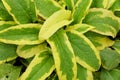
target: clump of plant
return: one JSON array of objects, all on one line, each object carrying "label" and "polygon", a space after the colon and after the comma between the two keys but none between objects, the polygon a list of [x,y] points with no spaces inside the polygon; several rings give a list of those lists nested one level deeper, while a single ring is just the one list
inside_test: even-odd
[{"label": "clump of plant", "polygon": [[120,31],[119,33],[120,27],[120,0],[0,0],[0,80],[119,80],[120,78]]}]

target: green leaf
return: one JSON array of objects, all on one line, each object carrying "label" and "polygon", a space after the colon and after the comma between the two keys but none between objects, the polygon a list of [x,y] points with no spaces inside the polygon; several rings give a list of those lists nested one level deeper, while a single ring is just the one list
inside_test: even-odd
[{"label": "green leaf", "polygon": [[74,1],[72,0],[63,0],[66,5],[68,10],[73,10],[74,6]]},{"label": "green leaf", "polygon": [[0,41],[5,43],[16,44],[20,45],[29,44],[37,44],[41,43],[38,38],[39,31],[41,26],[40,24],[22,24],[24,25],[19,25],[8,28],[1,31],[0,32]]},{"label": "green leaf", "polygon": [[26,23],[35,22],[37,17],[35,7],[34,0],[11,0],[13,1],[9,0],[2,0],[3,3],[8,12],[11,14],[16,23],[21,24]]},{"label": "green leaf", "polygon": [[4,20],[2,21],[6,20],[5,21],[13,20],[11,15],[8,13],[3,4],[1,0],[0,1],[0,20]]},{"label": "green leaf", "polygon": [[85,35],[94,45],[98,50],[102,50],[107,47],[109,47],[113,45],[115,41],[114,41],[110,39],[106,36],[99,34],[89,31],[90,32],[85,33]]},{"label": "green leaf", "polygon": [[23,58],[28,58],[32,57],[36,54],[40,53],[40,51],[44,50],[46,46],[45,44],[41,44],[37,45],[20,45],[17,47],[17,51],[16,51],[18,55],[19,56]]},{"label": "green leaf", "polygon": [[0,64],[6,62],[13,60],[17,58],[16,49],[16,45],[9,44],[1,43],[0,41]]},{"label": "green leaf", "polygon": [[93,77],[92,72],[83,67],[78,64],[77,67],[77,80],[93,80]]},{"label": "green leaf", "polygon": [[115,80],[113,78],[107,70],[102,69],[100,77],[100,80]]},{"label": "green leaf", "polygon": [[38,54],[36,54],[35,58],[34,58],[27,68],[26,70],[18,80],[45,80],[54,70],[55,69],[54,62],[53,58],[51,54],[51,53],[52,52],[47,49],[46,49],[42,51]]},{"label": "green leaf", "polygon": [[47,39],[51,36],[59,29],[65,26],[66,25],[70,24],[71,22],[70,17],[71,19],[71,12],[68,10],[60,10],[56,12],[52,15],[46,20],[41,28],[40,32],[39,33],[39,40],[41,41]]},{"label": "green leaf", "polygon": [[81,23],[85,16],[92,2],[92,0],[81,0],[77,1],[77,2],[75,6],[75,9],[73,13],[73,18],[74,22],[73,20],[72,24]]},{"label": "green leaf", "polygon": [[119,24],[120,20],[120,19],[113,14],[112,12],[105,9],[97,8],[93,8],[93,10],[92,8],[86,16],[83,22],[87,24],[91,25],[96,28],[92,29],[92,31],[100,34],[110,36],[115,37],[120,28],[120,22]]},{"label": "green leaf", "polygon": [[108,48],[106,48],[100,52],[101,57],[102,65],[105,69],[110,70],[115,68],[119,65],[120,61],[120,55],[115,51]]},{"label": "green leaf", "polygon": [[16,25],[16,23],[12,21],[0,21],[0,31],[8,28],[12,26]]},{"label": "green leaf", "polygon": [[109,71],[110,75],[112,76],[114,80],[119,80],[120,78],[120,70],[116,69],[112,69],[114,70]]},{"label": "green leaf", "polygon": [[120,40],[116,40],[113,46],[112,46],[120,55]]},{"label": "green leaf", "polygon": [[80,33],[85,33],[93,29],[95,27],[90,26],[92,25],[82,24],[76,24],[72,26],[68,26],[66,30],[66,31],[70,31],[75,30],[79,32]]},{"label": "green leaf", "polygon": [[14,66],[10,64],[1,64],[0,67],[0,80],[17,80],[20,74],[21,68],[21,67]]},{"label": "green leaf", "polygon": [[77,62],[82,66],[86,68],[91,71],[97,71],[100,67],[101,63],[100,56],[98,51],[88,38],[86,37],[82,34],[74,30],[73,31],[67,32],[67,34],[73,48],[76,58]]},{"label": "green leaf", "polygon": [[47,40],[50,45],[52,49],[54,59],[55,63],[56,70],[59,78],[59,80],[76,80],[77,74],[77,67],[74,54],[72,47],[64,30],[61,29],[58,31],[51,37]]},{"label": "green leaf", "polygon": [[55,12],[61,9],[62,8],[56,1],[52,0],[35,0],[36,6],[39,13],[39,15],[45,19],[46,19],[50,16]]}]

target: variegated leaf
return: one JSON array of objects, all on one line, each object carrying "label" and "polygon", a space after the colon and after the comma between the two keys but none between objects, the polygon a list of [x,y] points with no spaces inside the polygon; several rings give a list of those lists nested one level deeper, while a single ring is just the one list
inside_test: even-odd
[{"label": "variegated leaf", "polygon": [[41,41],[47,39],[51,36],[59,29],[62,27],[64,27],[64,25],[67,25],[71,23],[71,19],[70,21],[71,15],[71,11],[67,10],[60,10],[56,12],[52,15],[46,20],[41,28],[40,32],[39,33],[39,40]]},{"label": "variegated leaf", "polygon": [[103,8],[107,9],[111,7],[112,5],[112,3],[113,5],[116,0],[93,0],[92,7]]},{"label": "variegated leaf", "polygon": [[115,11],[120,11],[120,0],[116,0],[112,6],[111,5],[110,10]]},{"label": "variegated leaf", "polygon": [[85,16],[92,2],[92,0],[81,0],[77,1],[77,3],[75,5],[75,9],[73,13],[73,18],[74,22],[73,20],[72,24],[81,23]]},{"label": "variegated leaf", "polygon": [[67,34],[73,48],[76,58],[77,62],[84,67],[91,71],[96,71],[100,68],[101,62],[99,52],[92,43],[89,39],[82,34],[74,30],[73,31],[67,32]]},{"label": "variegated leaf", "polygon": [[11,15],[8,13],[3,4],[1,0],[0,1],[0,20],[4,20],[2,21],[6,20],[5,21],[13,20]]},{"label": "variegated leaf", "polygon": [[120,40],[116,40],[113,46],[112,46],[120,55]]},{"label": "variegated leaf", "polygon": [[45,49],[43,50],[38,54],[36,54],[35,58],[34,58],[27,68],[26,70],[18,80],[45,80],[54,70],[55,69],[53,57],[52,58],[51,51],[49,49]]},{"label": "variegated leaf", "polygon": [[104,49],[100,52],[103,69],[104,68],[108,70],[111,70],[115,68],[119,65],[120,61],[120,55],[115,51],[111,49],[107,48]]},{"label": "variegated leaf", "polygon": [[92,29],[92,31],[93,31],[100,34],[110,36],[115,37],[120,28],[120,19],[113,14],[112,12],[105,9],[97,8],[93,8],[93,10],[92,8],[86,16],[83,22],[87,24],[91,25],[96,28]]},{"label": "variegated leaf", "polygon": [[93,77],[92,72],[78,64],[77,67],[77,80],[93,80]]},{"label": "variegated leaf", "polygon": [[68,26],[66,29],[66,31],[70,31],[75,30],[81,33],[85,33],[93,29],[95,27],[90,26],[92,25],[82,24],[76,24],[72,26]]},{"label": "variegated leaf", "polygon": [[0,21],[0,31],[8,28],[12,26],[16,25],[16,23],[12,21]]},{"label": "variegated leaf", "polygon": [[22,24],[24,25],[19,25],[8,28],[1,31],[0,32],[0,41],[5,43],[16,44],[22,45],[27,44],[37,44],[41,43],[38,38],[39,31],[41,26],[40,24]]},{"label": "variegated leaf", "polygon": [[61,29],[58,31],[51,37],[47,40],[50,45],[52,49],[54,59],[55,63],[56,70],[59,78],[59,80],[76,80],[77,72],[77,67],[75,58],[73,50],[71,45],[66,34],[64,30]]},{"label": "variegated leaf", "polygon": [[18,56],[22,57],[23,58],[28,58],[32,57],[36,54],[40,53],[40,51],[44,50],[44,49],[46,46],[46,44],[41,44],[37,45],[19,45],[17,48],[17,52]]},{"label": "variegated leaf", "polygon": [[6,62],[13,60],[17,58],[16,47],[18,46],[15,45],[2,43],[0,41],[0,64]]},{"label": "variegated leaf", "polygon": [[46,19],[50,16],[55,12],[61,9],[62,8],[56,1],[52,0],[35,0],[36,5],[39,15],[45,19]]},{"label": "variegated leaf", "polygon": [[85,35],[94,45],[98,50],[102,50],[107,47],[109,47],[113,45],[115,41],[114,41],[110,39],[106,36],[92,32],[89,32],[85,33]]},{"label": "variegated leaf", "polygon": [[35,7],[34,0],[2,0],[3,3],[8,12],[11,14],[16,23],[21,24],[22,23],[26,23],[35,22],[37,17],[35,16],[37,16],[36,13]]},{"label": "variegated leaf", "polygon": [[63,0],[67,7],[67,9],[72,10],[74,9],[74,1],[72,0]]}]

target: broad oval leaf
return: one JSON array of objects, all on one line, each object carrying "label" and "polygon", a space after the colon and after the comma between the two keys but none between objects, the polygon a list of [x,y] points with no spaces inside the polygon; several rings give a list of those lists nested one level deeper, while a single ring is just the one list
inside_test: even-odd
[{"label": "broad oval leaf", "polygon": [[77,80],[93,80],[93,77],[92,72],[78,64],[77,65]]},{"label": "broad oval leaf", "polygon": [[52,36],[47,40],[51,47],[52,48],[53,56],[55,63],[56,70],[59,78],[59,80],[76,80],[77,74],[77,67],[75,58],[73,50],[66,34],[64,30],[61,29],[58,31]]},{"label": "broad oval leaf", "polygon": [[51,36],[59,29],[65,25],[67,25],[71,23],[71,19],[70,21],[71,15],[71,11],[67,10],[60,10],[56,12],[52,15],[46,20],[41,28],[40,32],[39,33],[39,39],[40,41],[43,40],[47,39]]},{"label": "broad oval leaf", "polygon": [[0,64],[6,62],[13,60],[17,58],[16,47],[18,46],[15,45],[2,43],[0,41]]},{"label": "broad oval leaf", "polygon": [[114,37],[116,36],[118,31],[119,31],[120,27],[120,19],[113,14],[112,12],[105,9],[97,8],[92,8],[94,9],[90,9],[89,13],[88,13],[83,21],[83,23],[85,23],[93,26],[94,27],[96,28],[92,29],[92,31],[100,34]]},{"label": "broad oval leaf", "polygon": [[77,62],[84,67],[91,71],[96,71],[100,68],[101,62],[99,52],[87,37],[86,37],[82,34],[74,30],[73,31],[67,32],[68,37],[73,48],[76,58]]},{"label": "broad oval leaf", "polygon": [[38,12],[39,15],[45,19],[47,19],[49,17],[55,12],[61,9],[62,8],[56,1],[52,0],[35,0],[36,5]]},{"label": "broad oval leaf", "polygon": [[8,12],[9,12],[15,21],[16,23],[21,24],[26,23],[35,22],[37,17],[36,16],[36,12],[35,7],[34,0],[11,0],[13,1],[9,0],[2,0],[3,3]]},{"label": "broad oval leaf", "polygon": [[49,49],[45,49],[43,50],[38,54],[36,54],[36,55],[32,61],[29,65],[26,70],[18,80],[45,80],[54,70],[55,69],[54,62],[53,58],[51,54],[51,50],[50,52]]},{"label": "broad oval leaf", "polygon": [[40,53],[40,51],[41,51],[47,46],[44,44],[41,44],[37,45],[20,45],[17,47],[17,51],[16,51],[18,55],[19,56],[23,58],[28,58],[32,57],[36,54]]},{"label": "broad oval leaf", "polygon": [[103,67],[108,70],[111,70],[115,68],[119,65],[120,61],[120,55],[115,51],[108,48],[106,48],[100,52],[102,64]]},{"label": "broad oval leaf", "polygon": [[73,20],[72,24],[81,23],[85,16],[92,2],[92,0],[78,0],[76,4],[75,3],[75,8],[73,12]]},{"label": "broad oval leaf", "polygon": [[0,41],[5,43],[16,44],[20,45],[29,44],[38,44],[42,42],[40,40],[39,42],[38,36],[41,25],[39,24],[25,24],[21,25],[13,26],[12,27],[5,29],[1,31],[0,32]]}]

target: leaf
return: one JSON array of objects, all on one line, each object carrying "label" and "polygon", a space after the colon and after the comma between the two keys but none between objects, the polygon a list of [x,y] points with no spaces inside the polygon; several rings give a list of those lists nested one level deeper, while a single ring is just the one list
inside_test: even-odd
[{"label": "leaf", "polygon": [[100,77],[100,80],[115,80],[113,78],[107,70],[102,69]]},{"label": "leaf", "polygon": [[90,32],[85,33],[85,35],[94,45],[98,50],[102,50],[107,47],[110,47],[116,42],[110,39],[106,36],[99,34],[89,31]]},{"label": "leaf", "polygon": [[35,7],[34,0],[11,0],[13,1],[9,0],[2,0],[3,3],[8,12],[10,13],[16,23],[21,24],[33,22],[37,21],[36,20],[36,12]]},{"label": "leaf", "polygon": [[83,21],[83,23],[85,23],[93,26],[94,27],[96,28],[92,29],[92,31],[103,35],[115,37],[116,36],[118,31],[119,31],[120,27],[120,22],[119,24],[120,20],[118,17],[117,17],[111,12],[105,9],[94,8],[90,10],[89,13],[88,13]]},{"label": "leaf", "polygon": [[17,58],[16,49],[16,45],[9,44],[1,43],[0,41],[0,64],[6,62],[13,60]]},{"label": "leaf", "polygon": [[59,78],[59,80],[76,80],[77,73],[76,70],[77,72],[77,67],[74,54],[73,50],[69,41],[67,35],[66,35],[64,30],[61,29],[58,31],[51,37],[47,40],[51,47],[52,48],[53,56],[55,63],[56,70]]},{"label": "leaf", "polygon": [[100,52],[101,57],[102,65],[105,69],[110,70],[115,68],[119,65],[120,61],[120,55],[115,51],[108,48],[106,48]]},{"label": "leaf", "polygon": [[114,4],[110,7],[110,10],[115,11],[120,11],[120,0],[115,0]]},{"label": "leaf", "polygon": [[16,23],[12,21],[0,21],[0,31],[8,28],[12,26],[16,25]]},{"label": "leaf", "polygon": [[40,53],[40,51],[45,50],[43,49],[47,46],[44,44],[40,44],[38,45],[20,45],[17,47],[17,51],[16,51],[18,55],[19,56],[23,58],[28,58],[32,57],[36,54]]},{"label": "leaf", "polygon": [[35,58],[34,58],[27,68],[26,70],[18,80],[45,80],[53,71],[55,69],[54,62],[53,58],[51,54],[51,53],[52,52],[47,49],[46,49],[42,51],[38,54],[36,54]]},{"label": "leaf", "polygon": [[76,24],[72,26],[68,26],[66,30],[66,31],[70,31],[75,30],[79,32],[80,33],[85,33],[93,29],[94,27],[91,26],[86,24]]},{"label": "leaf", "polygon": [[120,55],[120,40],[116,40],[113,46],[112,46]]},{"label": "leaf", "polygon": [[38,36],[41,25],[39,24],[22,24],[24,25],[19,25],[8,28],[1,31],[0,32],[0,41],[6,43],[15,44],[19,45],[30,44],[37,44],[42,43],[38,40]]},{"label": "leaf", "polygon": [[68,37],[71,44],[73,48],[76,58],[77,62],[82,66],[86,68],[91,71],[97,71],[100,67],[101,63],[100,56],[98,51],[88,38],[86,37],[82,34],[81,34],[78,32],[74,30],[73,31],[67,32]]},{"label": "leaf", "polygon": [[0,20],[7,21],[9,21],[13,20],[11,15],[8,13],[3,4],[1,0],[0,1]]},{"label": "leaf", "polygon": [[78,64],[77,67],[77,80],[93,80],[93,77],[92,72],[83,67]]},{"label": "leaf", "polygon": [[39,15],[45,19],[46,19],[52,15],[53,13],[61,9],[62,8],[58,3],[53,0],[35,0],[36,6],[39,13]]},{"label": "leaf", "polygon": [[19,67],[11,65],[12,64],[1,64],[0,67],[0,80],[17,80],[17,78],[18,78],[20,74],[21,69],[20,65]]},{"label": "leaf", "polygon": [[107,9],[111,7],[112,5],[112,3],[113,5],[116,0],[93,0],[92,7],[103,8]]},{"label": "leaf", "polygon": [[71,22],[70,17],[71,19],[71,12],[68,10],[60,10],[56,12],[52,15],[46,20],[41,28],[40,32],[39,33],[39,40],[41,41],[47,39],[51,36],[59,29],[66,25],[70,24]]},{"label": "leaf", "polygon": [[120,70],[116,69],[112,69],[114,70],[109,71],[110,75],[112,76],[114,80],[119,80],[120,78]]},{"label": "leaf", "polygon": [[92,2],[92,0],[81,0],[77,1],[77,2],[75,6],[75,9],[73,13],[73,20],[72,24],[81,23],[85,16]]},{"label": "leaf", "polygon": [[74,1],[72,0],[63,0],[63,1],[66,5],[68,10],[73,10],[74,6]]}]

